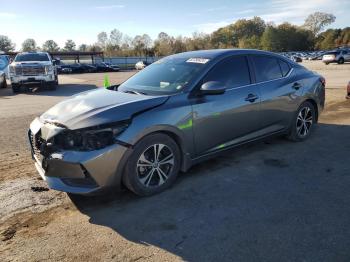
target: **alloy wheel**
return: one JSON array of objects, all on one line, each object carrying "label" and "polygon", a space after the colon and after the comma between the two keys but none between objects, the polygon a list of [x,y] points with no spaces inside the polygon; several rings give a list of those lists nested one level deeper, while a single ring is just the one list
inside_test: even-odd
[{"label": "alloy wheel", "polygon": [[171,149],[167,146],[163,144],[154,144],[146,149],[140,156],[137,162],[137,174],[139,181],[143,186],[150,187],[156,187],[160,186],[166,182],[174,167],[174,154]]},{"label": "alloy wheel", "polygon": [[297,133],[301,138],[306,137],[310,131],[311,127],[313,123],[313,115],[312,110],[308,107],[303,107],[299,112],[296,123]]}]

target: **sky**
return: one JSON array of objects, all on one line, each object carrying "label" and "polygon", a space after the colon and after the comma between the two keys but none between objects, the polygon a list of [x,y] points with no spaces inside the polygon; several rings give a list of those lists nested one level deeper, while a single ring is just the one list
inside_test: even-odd
[{"label": "sky", "polygon": [[196,1],[184,0],[175,0],[171,1],[161,0],[102,0],[98,1],[86,0],[31,0],[0,0],[0,35],[7,35],[16,45],[16,49],[20,49],[23,41],[28,38],[34,38],[40,47],[45,40],[52,39],[62,47],[67,39],[73,39],[78,46],[83,43],[90,44],[96,43],[98,32],[104,31],[108,33],[115,28],[132,37],[138,34],[148,33],[154,40],[161,31],[174,36],[182,35],[189,36],[194,32],[210,33],[219,28],[234,22],[239,19],[260,16],[266,21],[278,24],[286,21],[294,24],[301,25],[308,14],[318,11],[332,13],[337,17],[336,22],[330,26],[334,28],[342,28],[350,26],[350,0],[266,0],[262,1],[256,0],[251,1],[243,0],[200,0]]}]

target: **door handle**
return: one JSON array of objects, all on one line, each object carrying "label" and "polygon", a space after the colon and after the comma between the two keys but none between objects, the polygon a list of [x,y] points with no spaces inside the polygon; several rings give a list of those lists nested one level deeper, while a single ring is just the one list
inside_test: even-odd
[{"label": "door handle", "polygon": [[303,86],[299,83],[297,82],[293,84],[292,88],[296,90],[298,90]]},{"label": "door handle", "polygon": [[252,103],[256,101],[259,97],[257,95],[253,94],[249,94],[245,99],[245,101],[247,101]]}]

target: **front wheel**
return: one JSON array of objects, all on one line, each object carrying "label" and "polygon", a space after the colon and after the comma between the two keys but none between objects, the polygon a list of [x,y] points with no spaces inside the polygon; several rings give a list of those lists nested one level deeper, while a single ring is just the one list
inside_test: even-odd
[{"label": "front wheel", "polygon": [[7,88],[7,85],[6,78],[7,77],[3,76],[1,88]]},{"label": "front wheel", "polygon": [[181,159],[180,154],[180,150],[175,141],[165,134],[158,134],[160,133],[147,136],[137,143],[132,154],[127,162],[123,179],[124,184],[132,191],[138,195],[143,196],[147,196],[162,192],[167,188],[172,185],[176,178],[180,168]]},{"label": "front wheel", "polygon": [[309,102],[304,102],[299,108],[294,118],[290,131],[289,136],[288,136],[290,140],[295,141],[303,141],[307,139],[310,135],[314,125],[316,122],[316,118],[315,107]]},{"label": "front wheel", "polygon": [[13,93],[19,93],[20,91],[20,85],[16,84],[12,84],[12,89]]},{"label": "front wheel", "polygon": [[344,62],[344,58],[341,58],[338,60],[338,64],[344,64],[345,60]]}]

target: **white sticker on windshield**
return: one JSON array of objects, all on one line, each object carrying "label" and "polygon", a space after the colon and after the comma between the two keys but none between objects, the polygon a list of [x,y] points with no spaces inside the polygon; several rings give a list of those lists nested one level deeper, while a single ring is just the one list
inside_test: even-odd
[{"label": "white sticker on windshield", "polygon": [[188,63],[193,63],[206,64],[209,60],[210,59],[200,58],[191,58],[186,61]]}]

